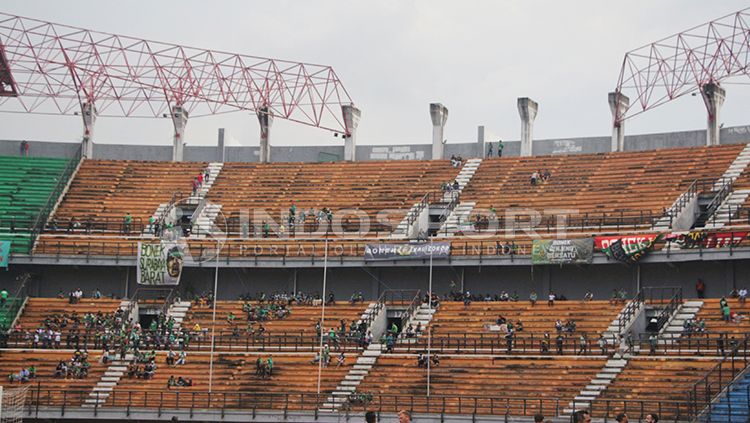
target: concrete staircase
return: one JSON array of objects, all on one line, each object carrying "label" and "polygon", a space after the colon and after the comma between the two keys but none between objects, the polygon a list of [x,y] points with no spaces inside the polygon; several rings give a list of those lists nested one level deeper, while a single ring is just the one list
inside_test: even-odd
[{"label": "concrete staircase", "polygon": [[714,190],[719,190],[723,185],[726,180],[730,180],[734,182],[746,168],[750,162],[750,144],[747,144],[724,173],[721,179],[717,180],[714,185]]},{"label": "concrete staircase", "polygon": [[207,203],[200,212],[192,229],[192,236],[199,238],[202,238],[212,233],[213,223],[220,212],[223,205],[214,203]]},{"label": "concrete staircase", "polygon": [[[219,162],[210,162],[207,167],[209,171],[209,179],[203,183],[201,187],[196,191],[195,195],[191,195],[187,198],[187,202],[193,204],[199,204],[205,197],[216,180],[223,167],[223,163]],[[198,221],[194,226],[193,234],[202,229],[210,228],[210,223],[212,223],[221,207],[219,204],[219,209],[213,214],[212,218],[210,214],[214,211],[204,209],[207,218],[211,219],[207,225],[205,220],[202,227]],[[165,214],[169,211],[170,203],[161,203],[152,216],[155,221],[159,221],[165,218]],[[143,234],[151,234],[151,228],[146,227]],[[202,212],[199,218],[205,214]]]},{"label": "concrete staircase", "polygon": [[397,226],[391,234],[390,237],[400,239],[406,238],[406,234],[409,228],[409,217],[419,212],[420,203],[415,203],[404,217]]},{"label": "concrete staircase", "polygon": [[173,329],[174,332],[176,332],[181,328],[181,324],[191,306],[191,302],[187,301],[179,301],[171,304],[168,309],[167,313],[167,317],[173,317],[175,322]]},{"label": "concrete staircase", "polygon": [[441,236],[454,236],[457,231],[465,224],[470,221],[471,214],[477,202],[461,201],[454,209],[448,217],[443,223],[438,233]]},{"label": "concrete staircase", "polygon": [[434,315],[437,311],[437,309],[430,310],[429,306],[426,304],[422,304],[416,308],[410,319],[406,323],[406,327],[410,324],[416,329],[419,324],[421,324],[422,334],[417,334],[412,338],[407,338],[405,333],[405,329],[404,327],[398,337],[397,342],[404,343],[416,343],[419,337],[427,333],[427,329]]},{"label": "concrete staircase", "polygon": [[[471,158],[466,161],[463,165],[460,171],[454,180],[458,182],[459,186],[458,192],[462,192],[463,190],[470,181],[478,169],[482,161],[482,158]],[[449,192],[444,192],[444,201],[449,203],[452,199],[452,194]]]},{"label": "concrete staircase", "polygon": [[[719,191],[727,181],[734,182],[742,173],[750,163],[750,144],[747,144],[730,165],[721,177],[713,184],[713,191]],[[718,228],[723,226],[728,220],[728,213],[729,205],[735,205],[742,197],[742,202],[738,204],[743,204],[749,193],[750,195],[750,189],[747,194],[743,193],[739,191],[735,191],[727,197],[715,213],[717,216],[717,223],[721,219],[721,225],[712,226],[706,225],[706,227]],[[668,230],[670,221],[669,216],[664,216],[657,221],[653,228],[655,230]],[[689,193],[682,193],[668,211],[672,212],[681,199]],[[709,217],[709,221],[714,220]],[[733,193],[738,192],[736,196]],[[723,214],[719,213],[723,210]]]},{"label": "concrete staircase", "polygon": [[619,324],[620,318],[623,317],[625,312],[632,303],[632,300],[627,302],[616,318],[612,321],[608,327],[603,333],[605,339],[608,345],[617,347],[619,344],[619,336],[625,334],[641,313],[646,308],[642,301],[636,311],[632,314],[630,318],[625,324],[620,332]]},{"label": "concrete staircase", "polygon": [[683,192],[674,202],[667,210],[667,213],[663,216],[654,224],[652,229],[655,230],[664,232],[669,230],[671,221],[670,216],[674,214],[677,209],[678,205],[685,199],[686,200],[692,196],[689,192]]},{"label": "concrete staircase", "polygon": [[[472,211],[476,204],[475,202],[464,202],[462,201],[453,209],[441,226],[438,232],[439,236],[454,236],[455,232],[459,229],[461,224],[468,222]],[[459,194],[466,187],[480,166],[482,159],[478,158],[468,159],[455,179],[459,184]],[[445,201],[451,201],[451,193],[445,192],[444,197]]]},{"label": "concrete staircase", "polygon": [[92,408],[104,405],[114,388],[119,382],[122,377],[127,370],[128,363],[134,359],[133,354],[127,354],[124,360],[113,360],[110,365],[92,390],[89,394],[89,397],[84,400],[82,407],[87,408]]},{"label": "concrete staircase", "polygon": [[381,354],[383,349],[383,345],[378,343],[371,343],[368,347],[357,360],[356,363],[328,398],[319,411],[326,412],[337,412],[348,400],[349,396],[356,391],[358,386],[367,376]]},{"label": "concrete staircase", "polygon": [[219,175],[223,167],[223,163],[219,162],[212,162],[208,164],[207,168],[209,171],[209,180],[204,182],[200,188],[196,191],[196,195],[192,198],[204,199],[207,194]]},{"label": "concrete staircase", "polygon": [[726,198],[704,226],[706,228],[720,228],[725,226],[730,221],[730,214],[734,212],[743,205],[750,194],[750,190],[746,189],[735,190]]},{"label": "concrete staircase", "polygon": [[627,354],[621,358],[617,356],[607,361],[601,370],[590,382],[586,387],[584,387],[574,399],[563,411],[566,414],[570,414],[577,410],[590,407],[591,403],[598,398],[601,394],[623,370],[627,363],[630,356]]},{"label": "concrete staircase", "polygon": [[660,331],[658,343],[663,345],[680,338],[684,329],[683,325],[686,320],[694,320],[697,313],[699,312],[703,305],[703,301],[687,301],[680,305],[670,319]]}]

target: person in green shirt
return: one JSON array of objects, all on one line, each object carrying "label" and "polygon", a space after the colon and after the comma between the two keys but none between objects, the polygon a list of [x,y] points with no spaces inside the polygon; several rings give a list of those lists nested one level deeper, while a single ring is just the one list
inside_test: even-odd
[{"label": "person in green shirt", "polygon": [[504,149],[504,145],[502,140],[499,140],[498,143],[498,157],[502,157],[503,149]]},{"label": "person in green shirt", "polygon": [[9,294],[7,290],[6,289],[2,289],[0,292],[0,306],[4,306],[7,302]]},{"label": "person in green shirt", "polygon": [[123,220],[123,232],[127,235],[130,231],[132,223],[132,218],[131,213],[127,212]]},{"label": "person in green shirt", "polygon": [[535,290],[532,290],[529,297],[532,307],[533,306],[535,305],[538,298],[538,296]]}]

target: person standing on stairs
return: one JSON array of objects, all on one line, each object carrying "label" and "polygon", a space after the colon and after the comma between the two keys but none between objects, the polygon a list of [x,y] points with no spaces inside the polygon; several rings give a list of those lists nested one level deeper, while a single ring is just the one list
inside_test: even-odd
[{"label": "person standing on stairs", "polygon": [[504,145],[502,140],[499,140],[498,143],[498,156],[499,158],[502,157],[503,149],[504,149]]},{"label": "person standing on stairs", "polygon": [[493,153],[493,147],[491,143],[489,143],[488,146],[487,157],[490,158],[492,157]]}]

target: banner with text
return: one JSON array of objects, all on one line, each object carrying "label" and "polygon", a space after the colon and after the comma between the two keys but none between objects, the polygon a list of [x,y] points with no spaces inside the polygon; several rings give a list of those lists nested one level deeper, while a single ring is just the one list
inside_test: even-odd
[{"label": "banner with text", "polygon": [[642,234],[644,235],[622,236],[617,236],[595,237],[595,246],[609,257],[625,263],[634,263],[640,260],[646,254],[652,250],[654,244],[660,237],[655,234]]},{"label": "banner with text", "polygon": [[704,248],[708,249],[715,248],[721,248],[731,246],[737,246],[748,236],[748,231],[717,232],[697,231],[689,231],[691,232],[673,233],[666,235],[665,240],[669,245],[687,249],[696,248]]},{"label": "banner with text", "polygon": [[433,243],[386,244],[367,244],[365,247],[365,260],[389,260],[412,259],[429,259],[431,252],[433,259],[442,259],[450,257],[450,242],[435,242]]},{"label": "banner with text", "polygon": [[591,238],[583,239],[564,239],[542,240],[534,239],[532,245],[532,264],[561,264],[584,263],[591,263],[593,258],[593,252],[594,240]]},{"label": "banner with text", "polygon": [[9,263],[9,258],[11,243],[11,241],[0,241],[0,268],[7,268]]},{"label": "banner with text", "polygon": [[138,247],[137,274],[137,283],[144,285],[178,285],[183,267],[183,253],[179,245],[173,242],[149,243],[145,243],[139,242]]}]

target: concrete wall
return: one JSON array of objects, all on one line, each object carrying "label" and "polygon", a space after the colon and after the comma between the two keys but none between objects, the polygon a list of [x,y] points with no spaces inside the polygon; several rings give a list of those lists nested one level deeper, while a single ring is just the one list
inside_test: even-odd
[{"label": "concrete wall", "polygon": [[[625,150],[630,151],[680,147],[705,146],[706,130],[654,134],[630,135],[625,137]],[[610,151],[611,137],[598,137],[534,140],[533,155],[545,155],[601,153]],[[102,159],[157,160],[171,160],[171,145],[134,145],[94,144],[94,157]],[[357,160],[431,160],[431,144],[412,144],[408,145],[359,145],[356,154]],[[334,145],[320,146],[276,146],[271,148],[271,160],[275,162],[314,162],[343,157],[345,147]],[[79,143],[30,141],[30,152],[31,156],[68,157],[74,155]],[[191,161],[216,161],[219,156],[218,146],[186,146],[185,159]],[[254,162],[258,160],[259,147],[234,147],[226,147],[226,161],[239,162]],[[743,143],[750,141],[750,125],[721,129],[721,144]],[[462,143],[450,143],[445,146],[445,159],[454,154],[465,158],[478,157],[477,141]],[[0,155],[18,155],[20,140],[0,140]],[[504,156],[518,156],[520,152],[520,141],[505,141]],[[493,143],[493,153],[497,155],[496,146],[497,140],[486,140]],[[486,155],[486,145],[480,155]]]},{"label": "concrete wall", "polygon": [[[609,298],[613,289],[625,289],[630,297],[638,290],[637,274],[640,266],[640,286],[680,286],[686,297],[695,297],[694,284],[701,277],[707,286],[706,293],[713,298],[727,295],[733,287],[750,287],[750,260],[728,260],[730,261],[645,264],[637,266],[614,264],[583,266],[519,266],[435,267],[433,274],[433,291],[441,295],[450,291],[464,289],[476,294],[496,294],[504,290],[510,293],[517,292],[521,299],[527,299],[531,289],[536,290],[541,299],[551,290],[570,299],[581,299],[587,291],[592,291],[597,299]],[[124,296],[127,284],[129,297],[133,295],[138,287],[135,283],[135,269],[123,267],[63,266],[34,266],[14,265],[6,272],[0,272],[0,286],[13,292],[16,277],[20,272],[29,271],[35,276],[29,287],[30,294],[36,296],[55,296],[60,289],[66,292],[80,287],[87,295],[98,288],[106,295]],[[406,268],[329,268],[326,291],[335,293],[338,299],[347,299],[355,292],[361,292],[367,300],[377,299],[386,289],[419,289],[426,293],[429,282],[429,268],[424,266]],[[234,299],[243,294],[250,293],[300,290],[311,293],[322,293],[323,270],[319,269],[221,269],[219,275],[219,299]],[[186,268],[178,289],[184,295],[213,290],[214,270],[210,268]]]}]

